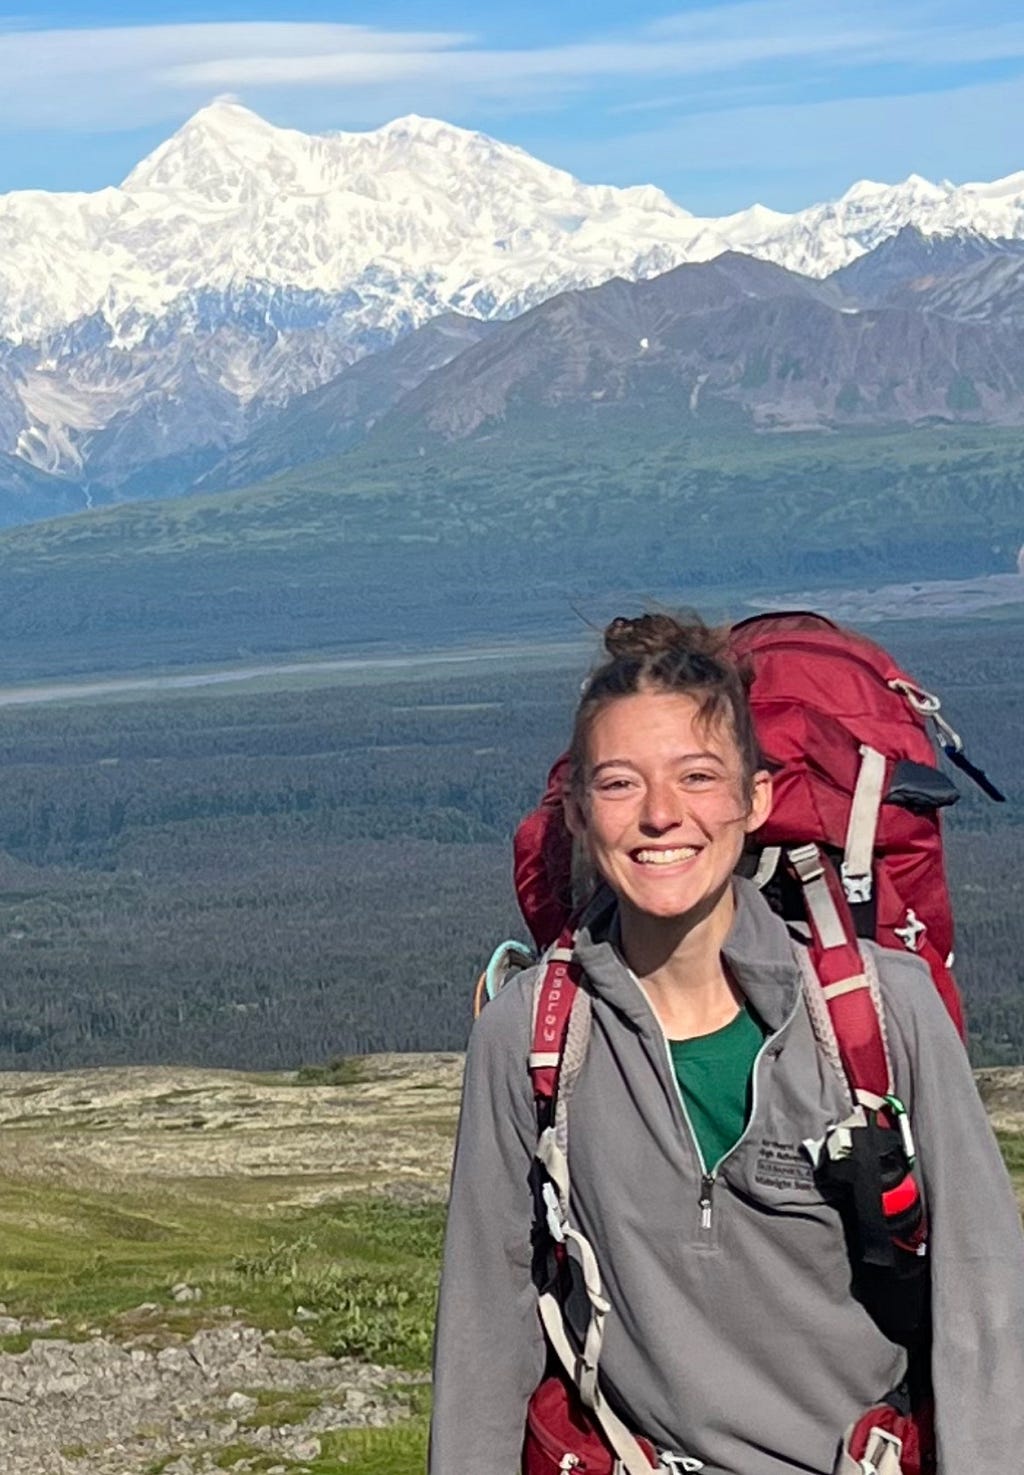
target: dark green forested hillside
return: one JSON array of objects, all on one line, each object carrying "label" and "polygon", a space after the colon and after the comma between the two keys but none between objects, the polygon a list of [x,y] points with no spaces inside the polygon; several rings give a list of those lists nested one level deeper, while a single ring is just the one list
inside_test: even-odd
[{"label": "dark green forested hillside", "polygon": [[[169,1060],[244,1066],[286,1066],[356,1051],[459,1046],[466,1036],[470,983],[493,942],[520,929],[508,880],[509,836],[563,742],[582,667],[518,669],[509,661],[469,667],[461,674],[379,679],[360,685],[326,676],[289,688],[4,709],[0,733],[0,1067],[47,1068],[80,1063]],[[1011,802],[999,807],[969,792],[950,818],[949,847],[959,926],[959,974],[967,989],[978,1060],[1024,1060],[1024,765],[1021,748],[1024,696],[1017,655],[1023,622],[1017,618],[895,626],[885,637],[921,680],[940,689],[975,754],[1005,786]]]},{"label": "dark green forested hillside", "polygon": [[963,575],[1012,569],[1021,537],[1024,431],[939,425],[889,432],[761,434],[726,425],[694,435],[681,431],[677,409],[653,403],[629,413],[611,408],[499,425],[489,436],[451,446],[437,439],[411,444],[399,431],[346,456],[315,463],[251,491],[131,505],[5,532],[0,539],[0,679],[231,660],[244,656],[401,642],[439,644],[497,634],[547,634],[574,630],[573,606],[626,591],[634,600],[723,588],[744,590]]}]

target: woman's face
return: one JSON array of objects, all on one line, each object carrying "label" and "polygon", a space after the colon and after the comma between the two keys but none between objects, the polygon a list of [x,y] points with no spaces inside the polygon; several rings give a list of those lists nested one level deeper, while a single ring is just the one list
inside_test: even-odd
[{"label": "woman's face", "polygon": [[771,803],[771,777],[763,770],[754,776],[752,787],[745,784],[740,753],[727,721],[700,722],[696,703],[686,694],[650,691],[617,698],[600,708],[590,727],[583,797],[566,805],[570,829],[583,840],[592,862],[623,904],[640,913],[659,918],[677,918],[712,907],[725,892],[747,835],[766,819]]}]

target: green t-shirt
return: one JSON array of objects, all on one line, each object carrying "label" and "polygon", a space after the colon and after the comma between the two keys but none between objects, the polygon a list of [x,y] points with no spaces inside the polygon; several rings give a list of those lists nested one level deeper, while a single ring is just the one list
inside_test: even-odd
[{"label": "green t-shirt", "polygon": [[746,1005],[730,1023],[712,1033],[669,1043],[673,1066],[688,1114],[698,1141],[705,1166],[710,1171],[736,1144],[744,1132],[750,1113],[754,1062],[768,1030]]}]

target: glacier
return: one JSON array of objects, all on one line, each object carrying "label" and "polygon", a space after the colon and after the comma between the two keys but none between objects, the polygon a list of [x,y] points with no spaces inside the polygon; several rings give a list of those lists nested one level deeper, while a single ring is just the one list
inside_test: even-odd
[{"label": "glacier", "polygon": [[313,135],[274,126],[232,99],[221,99],[200,110],[116,186],[91,193],[12,192],[0,198],[0,450],[51,474],[80,478],[91,470],[115,478],[153,458],[241,439],[261,417],[325,383],[361,357],[448,311],[482,319],[512,318],[564,290],[594,286],[618,276],[635,281],[735,249],[818,279],[848,265],[909,224],[932,236],[969,231],[990,238],[1024,238],[1024,172],[987,184],[935,184],[916,175],[895,186],[861,180],[837,200],[788,215],[759,205],[718,219],[693,215],[655,187],[591,185],[489,136],[412,114],[372,131]]}]

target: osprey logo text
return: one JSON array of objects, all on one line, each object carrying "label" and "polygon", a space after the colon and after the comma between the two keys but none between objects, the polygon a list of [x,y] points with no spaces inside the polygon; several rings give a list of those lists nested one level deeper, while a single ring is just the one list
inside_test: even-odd
[{"label": "osprey logo text", "polygon": [[545,993],[545,1012],[541,1021],[541,1032],[544,1043],[548,1045],[557,1045],[559,1041],[560,1029],[562,1021],[560,1006],[567,979],[567,969],[565,963],[557,963],[554,970],[555,975]]}]

